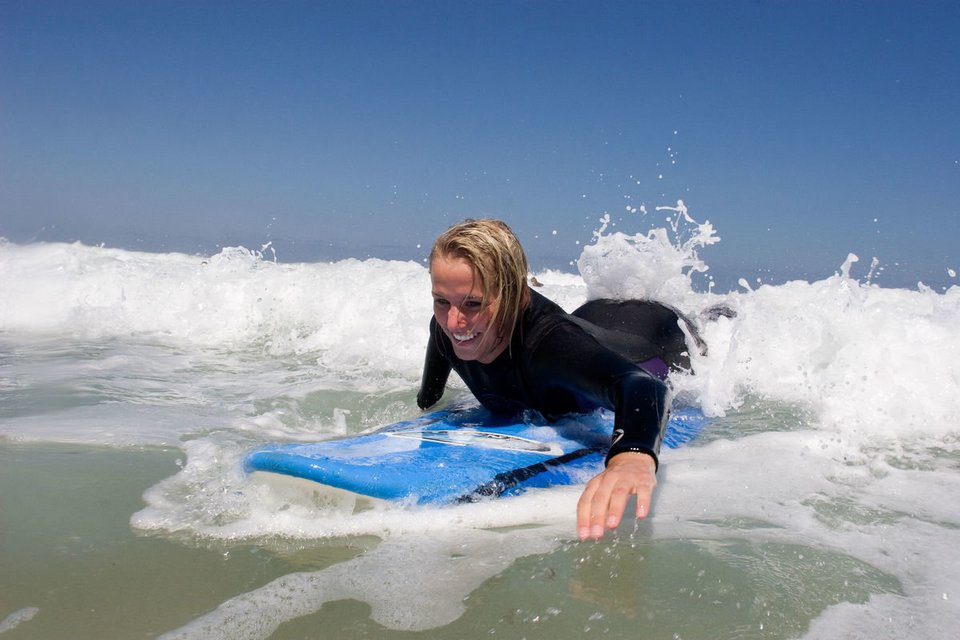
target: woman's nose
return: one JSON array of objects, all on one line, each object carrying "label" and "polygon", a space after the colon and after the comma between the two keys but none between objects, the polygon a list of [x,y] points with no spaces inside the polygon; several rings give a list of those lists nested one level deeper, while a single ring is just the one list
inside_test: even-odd
[{"label": "woman's nose", "polygon": [[455,305],[450,305],[447,317],[447,327],[452,330],[462,328],[466,326],[466,319],[460,308]]}]

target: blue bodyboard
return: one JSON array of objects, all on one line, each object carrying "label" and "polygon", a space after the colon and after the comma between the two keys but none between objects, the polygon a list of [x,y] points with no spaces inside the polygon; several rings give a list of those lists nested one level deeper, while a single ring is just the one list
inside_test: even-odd
[{"label": "blue bodyboard", "polygon": [[[419,504],[445,504],[513,494],[532,488],[582,483],[601,471],[613,424],[612,413],[603,411],[546,424],[541,420],[501,422],[480,406],[436,411],[362,435],[318,442],[266,444],[252,451],[243,459],[246,472],[263,472],[299,478],[370,498]],[[709,421],[698,409],[686,407],[673,410],[662,444],[673,449],[696,438]]]}]

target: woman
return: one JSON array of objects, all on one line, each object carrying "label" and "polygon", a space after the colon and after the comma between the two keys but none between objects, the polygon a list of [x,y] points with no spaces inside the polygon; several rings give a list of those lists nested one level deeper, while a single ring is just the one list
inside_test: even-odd
[{"label": "woman", "polygon": [[505,223],[495,220],[468,220],[447,230],[437,239],[429,257],[434,310],[418,404],[423,410],[441,399],[450,371],[455,369],[479,401],[493,413],[516,413],[530,408],[550,419],[569,413],[583,413],[602,407],[615,411],[615,424],[605,470],[588,483],[577,507],[577,530],[579,538],[601,538],[606,530],[618,527],[630,495],[637,495],[637,518],[647,515],[654,486],[661,438],[669,413],[669,392],[664,380],[670,368],[690,368],[685,339],[675,311],[654,303],[639,301],[592,301],[570,314],[527,286],[528,263],[519,241]]}]

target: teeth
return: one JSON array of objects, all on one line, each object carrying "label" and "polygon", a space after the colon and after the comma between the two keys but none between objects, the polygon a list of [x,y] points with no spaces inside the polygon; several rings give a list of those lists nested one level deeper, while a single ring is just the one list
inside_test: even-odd
[{"label": "teeth", "polygon": [[466,334],[453,334],[453,337],[457,340],[463,342],[472,339],[475,333],[471,332]]}]

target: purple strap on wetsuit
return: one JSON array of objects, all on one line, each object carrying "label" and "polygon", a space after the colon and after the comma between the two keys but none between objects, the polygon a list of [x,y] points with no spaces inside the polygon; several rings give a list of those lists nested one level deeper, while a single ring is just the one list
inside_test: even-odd
[{"label": "purple strap on wetsuit", "polygon": [[638,365],[661,380],[666,380],[669,373],[668,365],[659,357],[656,357],[639,363]]}]

